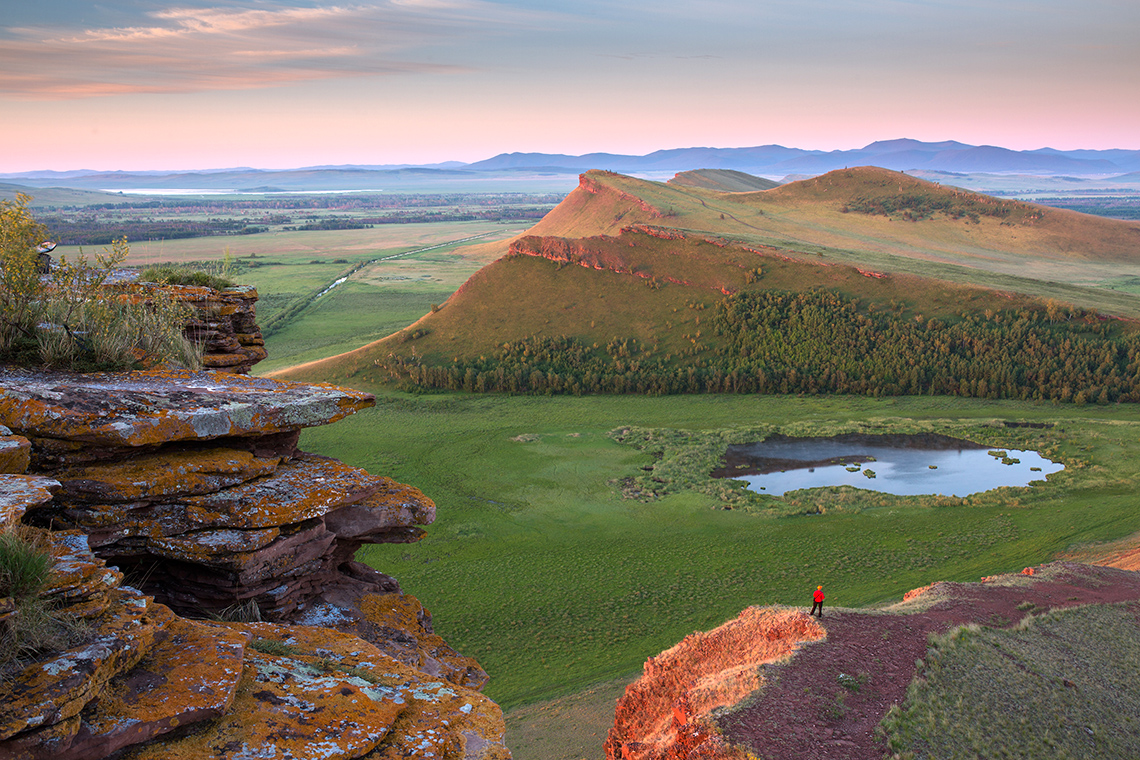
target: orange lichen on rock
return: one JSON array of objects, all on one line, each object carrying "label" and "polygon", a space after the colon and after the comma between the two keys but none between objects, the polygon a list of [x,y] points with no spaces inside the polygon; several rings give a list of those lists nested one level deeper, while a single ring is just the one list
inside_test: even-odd
[{"label": "orange lichen on rock", "polygon": [[62,497],[70,501],[106,503],[139,501],[145,499],[155,500],[163,497],[207,494],[273,473],[280,461],[279,457],[261,458],[248,451],[219,447],[201,450],[165,451],[129,459],[68,468],[51,473],[62,483]]},{"label": "orange lichen on rock", "polygon": [[0,425],[0,473],[9,474],[21,474],[26,472],[29,466],[31,457],[31,444],[29,440],[22,436],[13,435],[7,427]]},{"label": "orange lichen on rock", "polygon": [[203,440],[229,436],[266,435],[330,423],[376,403],[372,395],[325,384],[292,383],[240,375],[169,370],[94,374],[47,373],[7,367],[0,369],[0,423],[19,433],[34,431],[38,437],[88,442],[116,446],[140,446],[186,440]]},{"label": "orange lichen on rock", "polygon": [[[114,604],[91,640],[79,646],[52,655],[46,659],[27,666],[0,685],[0,742],[22,731],[61,722],[77,715],[90,701],[98,696],[111,678],[134,667],[150,647],[162,621],[156,621],[149,613],[149,600],[131,589],[123,588],[114,590]],[[5,747],[0,743],[0,757]]]},{"label": "orange lichen on rock", "polygon": [[505,760],[510,756],[503,744],[501,711],[483,695],[431,677],[389,657],[370,644],[351,635],[324,628],[256,623],[217,623],[214,627],[232,629],[253,639],[247,650],[245,671],[230,714],[187,736],[156,741],[125,754],[131,760],[188,760],[254,757],[271,760],[301,757],[340,758],[463,758],[467,760]]},{"label": "orange lichen on rock", "polygon": [[476,660],[460,654],[450,647],[431,627],[431,615],[414,596],[394,594],[366,594],[360,599],[359,608],[365,619],[363,635],[371,640],[376,640],[367,634],[369,628],[403,631],[405,635],[400,643],[393,641],[383,642],[385,653],[423,672],[440,677],[454,684],[480,690],[489,679]]},{"label": "orange lichen on rock", "polygon": [[39,476],[15,474],[0,474],[0,527],[17,523],[26,512],[51,501],[54,493],[61,486],[57,480]]},{"label": "orange lichen on rock", "polygon": [[156,644],[134,668],[113,678],[92,709],[84,710],[82,722],[66,755],[72,760],[99,760],[128,745],[141,743],[186,724],[218,717],[225,714],[231,707],[243,669],[243,657],[248,634],[197,623],[179,618],[164,606],[154,605],[152,615],[166,622],[156,639]]},{"label": "orange lichen on rock", "polygon": [[821,639],[827,634],[819,623],[798,610],[752,607],[742,612],[740,616],[709,632],[695,632],[670,649],[647,661],[642,676],[627,688],[616,709],[614,725],[604,743],[608,759],[651,760],[709,755],[727,756],[728,747],[719,747],[714,753],[712,745],[723,744],[704,718],[716,708],[739,703],[744,697],[762,686],[761,666],[790,656],[803,642]]}]

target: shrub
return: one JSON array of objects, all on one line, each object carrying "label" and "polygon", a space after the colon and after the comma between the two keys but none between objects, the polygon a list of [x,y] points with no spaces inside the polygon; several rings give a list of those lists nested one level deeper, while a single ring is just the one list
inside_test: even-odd
[{"label": "shrub", "polygon": [[192,309],[158,290],[143,295],[112,291],[105,286],[116,268],[126,259],[129,249],[125,239],[117,240],[90,265],[82,252],[72,261],[62,257],[48,278],[39,274],[37,246],[48,235],[45,228],[33,220],[27,210],[28,196],[18,194],[16,202],[0,201],[0,361],[80,370],[123,369],[160,364],[177,364],[197,369],[201,362],[199,350],[183,337],[183,327],[193,314]]}]

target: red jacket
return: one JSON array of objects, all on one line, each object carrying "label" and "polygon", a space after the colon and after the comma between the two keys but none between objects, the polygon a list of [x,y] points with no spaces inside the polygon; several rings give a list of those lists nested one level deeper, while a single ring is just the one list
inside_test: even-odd
[{"label": "red jacket", "polygon": [[823,602],[825,598],[822,590],[816,590],[814,593],[814,600],[817,604]]}]

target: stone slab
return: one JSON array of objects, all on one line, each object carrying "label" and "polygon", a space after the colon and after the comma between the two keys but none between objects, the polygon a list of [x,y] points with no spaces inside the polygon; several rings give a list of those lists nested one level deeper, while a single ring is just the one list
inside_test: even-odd
[{"label": "stone slab", "polygon": [[27,730],[49,726],[76,716],[92,700],[98,697],[106,683],[117,674],[134,667],[151,646],[158,626],[148,615],[149,600],[128,586],[115,590],[116,602],[87,643],[65,651],[52,653],[48,658],[30,665],[0,685],[0,741]]},{"label": "stone slab", "polygon": [[367,498],[328,513],[325,518],[327,527],[340,538],[370,542],[370,535],[389,533],[394,528],[404,528],[412,526],[432,524],[436,515],[436,505],[418,489],[384,477],[377,492]]},{"label": "stone slab", "polygon": [[220,447],[214,448],[159,452],[123,460],[64,469],[51,473],[63,484],[59,497],[61,502],[120,503],[162,499],[166,497],[199,495],[211,493],[273,473],[280,461],[279,457],[261,458],[248,451]]},{"label": "stone slab", "polygon": [[332,422],[375,404],[373,395],[325,384],[306,384],[222,373],[157,370],[138,372],[77,374],[4,367],[0,369],[0,422],[19,434],[113,446],[139,446],[176,441],[212,439],[229,436],[251,436],[280,433]]},{"label": "stone slab", "polygon": [[[375,689],[369,681],[328,666],[316,653],[279,641],[273,655],[257,649],[269,624],[229,624],[229,628],[253,636],[253,642],[247,647],[243,673],[230,712],[184,737],[160,738],[141,747],[127,749],[123,760],[170,760],[174,758],[209,758],[213,760],[292,760],[298,758],[320,758],[324,760],[347,760],[363,756],[377,746],[407,707],[407,703]],[[287,632],[280,637],[289,641]]]},{"label": "stone slab", "polygon": [[168,621],[153,647],[134,668],[113,678],[92,710],[86,710],[66,756],[71,760],[100,760],[127,746],[147,741],[181,726],[220,717],[230,709],[243,671],[243,658],[248,634],[180,619],[162,605],[154,605],[154,615]]},{"label": "stone slab", "polygon": [[0,527],[17,523],[28,511],[44,505],[52,501],[54,492],[60,488],[60,484],[57,480],[50,478],[17,474],[0,474]]}]

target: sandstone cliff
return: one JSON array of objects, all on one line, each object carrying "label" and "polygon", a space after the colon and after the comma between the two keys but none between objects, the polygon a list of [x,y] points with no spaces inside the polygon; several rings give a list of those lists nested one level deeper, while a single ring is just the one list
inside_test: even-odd
[{"label": "sandstone cliff", "polygon": [[[431,616],[396,580],[352,560],[362,543],[417,541],[436,515],[433,502],[415,488],[297,449],[299,432],[374,405],[370,395],[322,384],[308,385],[213,372],[155,371],[80,375],[0,369],[0,472],[0,531],[19,523],[37,534],[53,555],[52,578],[41,595],[81,632],[71,648],[26,656],[0,677],[0,758],[389,758],[422,757],[477,759],[506,758],[501,710],[478,692],[488,678],[477,662],[456,652],[433,631]],[[7,635],[15,607],[0,599],[0,635]],[[242,360],[225,365],[241,371],[258,352],[240,353],[243,338],[232,339]]]}]

